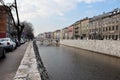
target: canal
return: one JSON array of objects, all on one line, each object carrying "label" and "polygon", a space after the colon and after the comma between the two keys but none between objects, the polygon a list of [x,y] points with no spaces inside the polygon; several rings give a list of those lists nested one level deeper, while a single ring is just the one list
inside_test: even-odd
[{"label": "canal", "polygon": [[69,47],[61,45],[60,46],[50,45],[46,45],[48,44],[40,45],[38,42],[39,52],[41,57],[45,67],[46,67],[48,74],[50,78],[50,80],[120,80],[120,58],[113,57],[100,54],[93,52],[88,51],[80,49]]}]

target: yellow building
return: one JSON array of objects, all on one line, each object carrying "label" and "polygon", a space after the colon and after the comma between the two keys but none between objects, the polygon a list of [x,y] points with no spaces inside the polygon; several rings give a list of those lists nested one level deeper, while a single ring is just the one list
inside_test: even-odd
[{"label": "yellow building", "polygon": [[60,30],[60,39],[63,39],[63,30],[64,29]]},{"label": "yellow building", "polygon": [[74,39],[76,39],[80,38],[80,21],[78,21],[74,23],[73,26],[73,35]]},{"label": "yellow building", "polygon": [[79,30],[80,34],[81,39],[88,39],[89,35],[89,21],[90,19],[88,17],[81,20],[80,28],[80,32]]},{"label": "yellow building", "polygon": [[56,39],[56,32],[54,30],[53,35],[53,39]]}]

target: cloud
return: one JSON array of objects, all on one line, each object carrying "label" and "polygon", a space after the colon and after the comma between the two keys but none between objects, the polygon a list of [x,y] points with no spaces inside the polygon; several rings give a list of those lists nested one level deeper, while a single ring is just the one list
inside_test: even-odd
[{"label": "cloud", "polygon": [[36,0],[32,1],[33,0],[29,1],[31,0],[25,0],[24,3],[22,3],[19,1],[20,4],[19,5],[20,14],[23,15],[20,17],[27,18],[34,18],[35,17],[46,18],[52,15],[64,16],[64,12],[68,11],[74,8],[74,7],[76,5],[71,2],[72,0],[69,2],[68,0],[64,2],[65,1],[59,0],[50,0],[52,1],[48,0],[38,0],[40,1]]},{"label": "cloud", "polygon": [[[76,9],[80,2],[81,3],[85,3],[87,8],[92,8],[92,3],[101,2],[106,0],[17,0],[18,5],[18,9],[20,18],[20,21],[26,20],[31,22],[31,20],[35,28],[35,32],[36,34],[40,32],[41,31],[52,30],[58,28],[54,26],[62,26],[63,24],[67,24],[67,23],[69,19],[68,17],[67,19],[65,13],[72,10]],[[92,16],[93,11],[92,13],[91,9],[89,10],[85,10],[88,11],[84,14],[91,14]],[[13,0],[3,0],[6,1],[7,3],[11,3],[15,1]],[[57,18],[54,17],[58,16],[57,17]],[[76,14],[75,16],[77,16]],[[47,29],[46,27],[47,25]],[[49,26],[51,27],[48,27]]]},{"label": "cloud", "polygon": [[[48,17],[57,15],[58,16],[64,16],[65,14],[65,12],[72,10],[75,8],[77,7],[75,6],[79,5],[77,4],[83,2],[87,4],[91,4],[92,3],[104,1],[105,0],[17,0],[18,6],[20,17],[22,20],[37,18],[39,17],[40,19],[43,18],[48,18]],[[5,0],[5,2],[14,2],[14,0]]]},{"label": "cloud", "polygon": [[83,2],[89,4],[97,2],[101,2],[106,0],[78,0],[79,2]]},{"label": "cloud", "polygon": [[35,1],[31,0],[17,0],[18,2],[18,7],[20,16],[22,20],[25,19],[23,20],[36,18],[40,17],[38,18],[48,18],[48,17],[57,15],[58,16],[64,16],[65,12],[69,11],[75,8],[77,7],[75,6],[79,5],[77,4],[83,2],[87,4],[91,4],[91,3],[103,1],[104,0],[33,0]]}]

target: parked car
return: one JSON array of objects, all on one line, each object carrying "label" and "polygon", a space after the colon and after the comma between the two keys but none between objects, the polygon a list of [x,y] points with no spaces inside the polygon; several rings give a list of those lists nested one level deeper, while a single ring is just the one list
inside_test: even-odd
[{"label": "parked car", "polygon": [[25,42],[26,41],[22,38],[21,37],[20,44],[24,44]]},{"label": "parked car", "polygon": [[1,45],[5,48],[3,49],[8,49],[12,50],[15,49],[16,45],[16,43],[11,40],[13,39],[9,38],[0,38],[0,41]]},{"label": "parked car", "polygon": [[0,42],[0,58],[5,58],[5,54],[6,52],[3,46],[2,47]]},{"label": "parked car", "polygon": [[14,38],[11,40],[14,40],[12,41],[16,43],[16,48],[20,46],[20,41],[19,43],[18,39]]}]

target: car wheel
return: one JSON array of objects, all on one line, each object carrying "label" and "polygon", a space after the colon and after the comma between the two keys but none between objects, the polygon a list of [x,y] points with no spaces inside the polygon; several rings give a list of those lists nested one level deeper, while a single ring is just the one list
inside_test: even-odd
[{"label": "car wheel", "polygon": [[3,58],[7,57],[5,55],[6,52],[4,48],[3,51],[2,58]]},{"label": "car wheel", "polygon": [[11,49],[13,52],[14,49],[13,44]]}]

